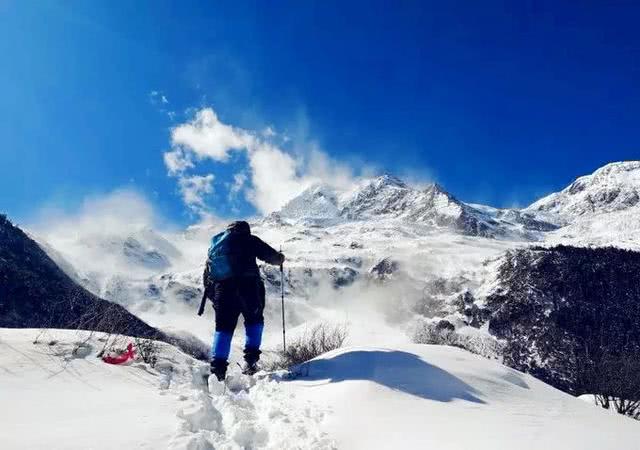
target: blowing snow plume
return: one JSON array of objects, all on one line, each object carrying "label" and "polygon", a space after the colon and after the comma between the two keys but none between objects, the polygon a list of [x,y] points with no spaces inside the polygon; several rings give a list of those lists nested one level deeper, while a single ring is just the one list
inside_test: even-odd
[{"label": "blowing snow plume", "polygon": [[166,270],[181,259],[181,251],[172,244],[167,237],[173,228],[159,216],[150,202],[141,194],[133,190],[120,189],[106,195],[87,197],[76,211],[70,212],[52,207],[44,208],[29,227],[44,244],[52,247],[79,272],[80,278],[104,273],[143,276],[162,270]]}]

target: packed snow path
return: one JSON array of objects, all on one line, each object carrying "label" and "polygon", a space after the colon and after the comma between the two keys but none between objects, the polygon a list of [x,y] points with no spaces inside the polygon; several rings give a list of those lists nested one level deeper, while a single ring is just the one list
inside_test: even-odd
[{"label": "packed snow path", "polygon": [[260,376],[250,377],[235,373],[228,376],[225,385],[212,380],[208,383],[213,387],[208,389],[204,383],[202,367],[195,368],[191,386],[185,386],[185,393],[181,397],[185,404],[178,410],[179,427],[169,446],[170,450],[255,449],[336,449],[334,443],[320,430],[319,425],[324,416],[324,412],[309,402],[297,402],[293,395],[281,389],[278,382]]},{"label": "packed snow path", "polygon": [[95,357],[102,338],[98,332],[78,346],[78,334],[71,331],[52,331],[36,345],[32,343],[39,330],[0,330],[0,449],[158,449],[163,448],[197,450],[226,449],[381,449],[414,448],[461,449],[566,449],[639,448],[640,422],[608,412],[563,393],[531,377],[456,348],[394,343],[392,348],[352,347],[330,352],[301,367],[297,379],[289,380],[266,376],[251,378],[233,374],[228,381],[228,391],[220,395],[208,392],[203,381],[208,367],[168,345],[161,343],[158,361],[154,368],[138,361],[126,366],[109,366]]}]

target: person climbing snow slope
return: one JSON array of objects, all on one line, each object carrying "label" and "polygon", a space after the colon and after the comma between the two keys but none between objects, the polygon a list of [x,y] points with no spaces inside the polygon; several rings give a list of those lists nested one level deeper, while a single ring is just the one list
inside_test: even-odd
[{"label": "person climbing snow slope", "polygon": [[205,294],[213,303],[215,314],[215,333],[211,353],[211,373],[220,381],[225,380],[233,334],[236,327],[239,316],[243,315],[245,330],[244,364],[243,373],[253,375],[257,370],[257,365],[261,353],[260,349],[264,324],[265,288],[256,263],[256,258],[273,265],[282,265],[285,259],[283,254],[277,251],[251,233],[249,224],[244,221],[237,221],[230,224],[225,231],[214,236],[209,250],[203,278]]}]

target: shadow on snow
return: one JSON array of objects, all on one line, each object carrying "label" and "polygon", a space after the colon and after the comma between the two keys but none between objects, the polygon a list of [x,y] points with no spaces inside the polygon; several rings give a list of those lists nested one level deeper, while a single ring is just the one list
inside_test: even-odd
[{"label": "shadow on snow", "polygon": [[322,381],[333,383],[349,380],[368,380],[395,390],[425,399],[443,402],[447,402],[458,399],[481,404],[486,403],[476,396],[480,393],[474,388],[448,372],[424,361],[415,355],[407,352],[386,350],[356,350],[337,355],[333,357],[307,362],[300,367],[303,380]]}]

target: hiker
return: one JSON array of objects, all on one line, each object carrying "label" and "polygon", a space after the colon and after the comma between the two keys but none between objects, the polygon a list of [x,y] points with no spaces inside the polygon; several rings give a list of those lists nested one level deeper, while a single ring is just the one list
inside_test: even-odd
[{"label": "hiker", "polygon": [[265,288],[256,263],[256,258],[273,265],[282,265],[285,259],[283,254],[275,250],[256,236],[251,234],[249,223],[243,221],[237,221],[230,224],[225,231],[213,237],[203,277],[206,296],[212,301],[215,312],[215,333],[211,357],[211,372],[220,382],[225,379],[233,334],[240,314],[244,317],[245,340],[243,373],[253,375],[257,370],[257,364],[261,353],[260,348],[264,324],[263,311],[265,304]]}]

